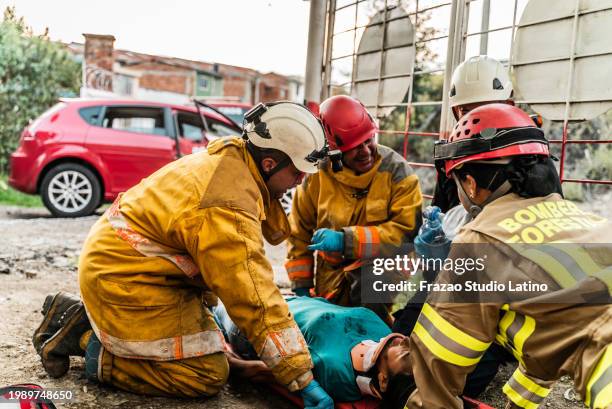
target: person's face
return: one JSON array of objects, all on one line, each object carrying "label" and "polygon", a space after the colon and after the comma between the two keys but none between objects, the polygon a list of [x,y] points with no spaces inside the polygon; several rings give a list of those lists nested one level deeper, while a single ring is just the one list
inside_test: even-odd
[{"label": "person's face", "polygon": [[343,161],[344,165],[359,174],[367,172],[373,167],[376,157],[376,143],[373,136],[354,148],[343,153]]},{"label": "person's face", "polygon": [[[300,171],[291,163],[290,164],[274,174],[269,178],[266,184],[272,199],[280,199],[285,194],[287,190],[291,189],[302,183],[305,173]],[[269,172],[277,166],[277,162],[271,158],[264,158],[262,161],[262,167],[264,171]]]},{"label": "person's face", "polygon": [[464,197],[459,190],[461,188],[457,185],[459,199],[464,208],[469,211],[472,204],[480,205],[488,199],[492,192],[488,190],[483,188],[479,188],[475,180],[472,176],[468,174],[464,180],[460,180],[460,178],[458,178],[467,196],[468,196],[472,203],[467,202]]},{"label": "person's face", "polygon": [[410,351],[409,337],[398,337],[390,341],[380,355],[377,361],[378,371],[378,379],[381,392],[385,392],[390,378],[401,373],[411,372],[412,370],[410,362],[408,358]]}]

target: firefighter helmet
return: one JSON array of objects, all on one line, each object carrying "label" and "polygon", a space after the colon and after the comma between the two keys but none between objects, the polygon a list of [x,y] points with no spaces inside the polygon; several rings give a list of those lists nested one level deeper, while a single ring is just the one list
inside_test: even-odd
[{"label": "firefighter helmet", "polygon": [[320,104],[320,117],[325,129],[330,150],[338,149],[343,153],[359,145],[376,134],[377,130],[377,126],[372,117],[361,102],[348,96],[343,95],[339,95],[328,98]]},{"label": "firefighter helmet", "polygon": [[510,100],[514,89],[506,68],[498,61],[487,56],[475,56],[463,62],[454,70],[451,82],[451,86],[449,103],[451,108],[468,104]]},{"label": "firefighter helmet", "polygon": [[444,161],[445,172],[449,177],[452,170],[465,163],[470,162],[489,161],[521,155],[540,155],[549,156],[548,142],[542,130],[538,128],[528,114],[513,105],[496,103],[481,106],[471,111],[459,120],[447,141],[441,141],[434,147],[434,160],[439,161]]},{"label": "firefighter helmet", "polygon": [[295,167],[299,170],[306,173],[316,173],[318,162],[327,156],[327,149],[325,141],[325,135],[322,125],[312,112],[302,105],[286,101],[266,104],[260,103],[245,114],[244,133],[247,139],[254,145],[261,148],[276,149],[288,155]]}]

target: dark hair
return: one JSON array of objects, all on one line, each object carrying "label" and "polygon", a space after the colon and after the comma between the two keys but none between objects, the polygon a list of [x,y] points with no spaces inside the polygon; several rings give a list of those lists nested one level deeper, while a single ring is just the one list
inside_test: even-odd
[{"label": "dark hair", "polygon": [[265,158],[272,158],[278,163],[283,161],[290,160],[289,156],[285,153],[279,150],[270,148],[265,148],[259,147],[255,145],[249,141],[247,144],[248,149],[251,153],[254,158],[258,162]]},{"label": "dark hair", "polygon": [[402,409],[404,408],[409,397],[416,388],[416,384],[413,375],[403,372],[395,375],[390,378],[386,390],[382,395],[382,402],[381,409]]},{"label": "dark hair", "polygon": [[512,187],[511,191],[523,197],[527,198],[547,196],[552,193],[557,193],[563,196],[560,180],[553,162],[550,158],[538,155],[515,156],[510,163],[505,165],[468,162],[455,171],[460,179],[464,181],[468,174],[472,176],[479,187],[494,191],[505,181],[509,181]]}]

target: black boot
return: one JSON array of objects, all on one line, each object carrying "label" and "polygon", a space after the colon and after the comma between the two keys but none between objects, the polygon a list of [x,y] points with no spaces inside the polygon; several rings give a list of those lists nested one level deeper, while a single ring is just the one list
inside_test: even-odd
[{"label": "black boot", "polygon": [[40,349],[43,343],[47,340],[60,329],[60,319],[69,307],[80,302],[79,298],[71,294],[63,292],[60,292],[54,295],[48,295],[45,300],[41,312],[44,316],[43,320],[36,330],[34,332],[32,339],[33,344],[37,352],[40,356]]},{"label": "black boot", "polygon": [[50,338],[42,344],[40,353],[42,363],[45,369],[50,376],[56,378],[65,375],[69,368],[69,356],[84,356],[85,352],[80,346],[80,337],[91,328],[83,303],[79,303],[69,307],[60,319],[60,324],[61,328]]}]

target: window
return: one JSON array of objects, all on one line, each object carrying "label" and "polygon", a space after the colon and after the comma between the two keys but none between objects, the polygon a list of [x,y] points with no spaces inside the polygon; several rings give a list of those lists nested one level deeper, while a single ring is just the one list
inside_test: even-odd
[{"label": "window", "polygon": [[198,75],[198,87],[200,91],[209,91],[210,89],[210,80],[206,77],[200,75],[199,77]]},{"label": "window", "polygon": [[125,131],[129,132],[151,134],[165,136],[169,136],[164,123],[164,112],[162,108],[144,107],[111,107],[107,108],[105,116],[102,123],[102,127]]},{"label": "window", "polygon": [[232,136],[239,136],[242,131],[216,120],[207,117],[209,132],[212,135],[217,137]]},{"label": "window", "polygon": [[85,120],[88,124],[93,125],[98,125],[100,110],[101,110],[101,106],[96,106],[92,107],[88,107],[82,108],[78,111],[83,120]]},{"label": "window", "polygon": [[203,139],[203,127],[202,120],[199,115],[191,113],[183,112],[177,113],[177,120],[179,136],[195,142],[201,142]]},{"label": "window", "polygon": [[115,94],[131,96],[134,93],[135,77],[122,74],[115,74],[113,81],[113,86]]}]

